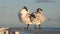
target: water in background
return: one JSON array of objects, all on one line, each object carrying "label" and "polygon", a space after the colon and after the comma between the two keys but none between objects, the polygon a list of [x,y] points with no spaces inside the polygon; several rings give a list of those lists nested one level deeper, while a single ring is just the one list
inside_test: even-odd
[{"label": "water in background", "polygon": [[[48,34],[46,33],[51,34],[59,34],[60,32],[60,28],[42,28],[44,29],[37,31],[36,29],[36,32],[33,32],[33,30],[29,31],[30,32],[26,31],[20,31],[19,34],[36,34],[40,33],[41,34]],[[37,33],[37,32],[38,32],[38,33]]]},{"label": "water in background", "polygon": [[[33,11],[36,12],[36,10],[37,8],[42,8],[43,9],[43,11],[46,16],[46,17],[50,17],[52,20],[45,21],[44,23],[41,24],[41,27],[43,27],[43,28],[60,28],[60,2],[59,2],[60,0],[52,0],[52,1],[55,1],[52,3],[48,1],[48,2],[41,2],[39,0],[5,0],[3,1],[3,0],[0,0],[0,27],[26,27],[27,26],[19,21],[19,19],[18,19],[18,13],[21,9],[24,6],[27,6],[28,9],[30,10],[30,12],[33,12]],[[33,25],[30,25],[30,27],[35,27]],[[50,1],[51,1],[51,0]],[[39,1],[39,2],[38,1]]]}]

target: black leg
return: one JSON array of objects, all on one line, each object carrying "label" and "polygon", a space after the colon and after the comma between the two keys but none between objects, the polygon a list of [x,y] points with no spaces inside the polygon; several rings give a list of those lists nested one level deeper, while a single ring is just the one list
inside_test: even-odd
[{"label": "black leg", "polygon": [[40,28],[40,23],[39,25],[39,30]]},{"label": "black leg", "polygon": [[36,25],[34,25],[35,27],[36,30]]},{"label": "black leg", "polygon": [[29,27],[29,23],[27,26],[27,30]]}]

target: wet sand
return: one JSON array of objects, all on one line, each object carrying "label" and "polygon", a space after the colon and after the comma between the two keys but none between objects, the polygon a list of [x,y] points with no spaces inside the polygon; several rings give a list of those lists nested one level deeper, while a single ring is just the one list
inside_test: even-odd
[{"label": "wet sand", "polygon": [[56,30],[57,29],[47,28],[43,28],[39,29],[29,28],[30,29],[24,28],[15,27],[13,28],[8,29],[11,31],[17,31],[21,34],[21,32],[31,34],[60,34],[60,29]]}]

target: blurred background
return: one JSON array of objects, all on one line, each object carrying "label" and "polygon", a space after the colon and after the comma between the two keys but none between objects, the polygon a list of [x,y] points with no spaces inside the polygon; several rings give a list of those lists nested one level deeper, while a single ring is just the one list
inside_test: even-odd
[{"label": "blurred background", "polygon": [[[0,27],[25,27],[26,25],[20,22],[18,18],[18,12],[23,8],[21,7],[25,6],[29,9],[31,13],[34,12],[36,12],[37,7],[38,8],[42,8],[44,13],[46,17],[51,18],[53,20],[48,20],[41,24],[41,28],[42,27],[46,28],[44,27],[51,28],[60,28],[60,0],[0,0]],[[30,27],[33,27],[33,25],[30,25]]]}]

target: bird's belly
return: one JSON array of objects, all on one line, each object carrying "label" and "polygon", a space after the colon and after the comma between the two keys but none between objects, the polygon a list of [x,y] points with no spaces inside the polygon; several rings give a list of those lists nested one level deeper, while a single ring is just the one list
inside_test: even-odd
[{"label": "bird's belly", "polygon": [[28,24],[32,24],[29,18],[24,17],[22,18],[21,19],[22,23]]},{"label": "bird's belly", "polygon": [[32,23],[34,24],[32,25],[38,25],[42,23],[37,19],[33,19]]}]

